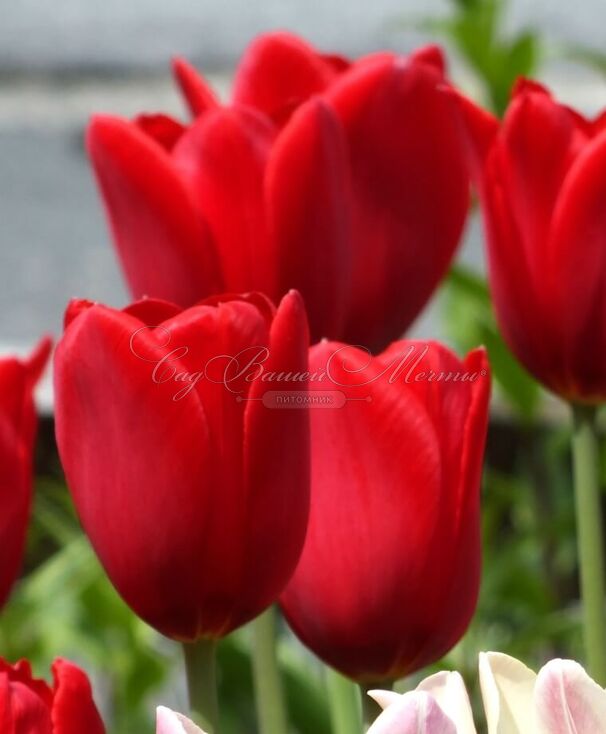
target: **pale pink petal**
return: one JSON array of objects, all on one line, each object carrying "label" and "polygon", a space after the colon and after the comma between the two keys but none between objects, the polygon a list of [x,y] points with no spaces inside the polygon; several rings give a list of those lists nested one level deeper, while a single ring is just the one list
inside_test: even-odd
[{"label": "pale pink petal", "polygon": [[184,716],[165,707],[159,706],[156,711],[157,716],[156,721],[157,725],[156,734],[204,734],[204,732],[191,721]]},{"label": "pale pink petal", "polygon": [[383,709],[398,702],[402,698],[402,694],[393,691],[377,689],[368,691],[368,695]]},{"label": "pale pink petal", "polygon": [[448,717],[452,720],[456,727],[457,734],[476,734],[472,711],[469,699],[463,679],[459,673],[443,671],[424,679],[417,687],[417,690],[429,693],[436,701]]},{"label": "pale pink petal", "polygon": [[534,715],[533,693],[536,680],[536,674],[516,659],[500,653],[480,653],[480,681],[489,734],[535,734],[536,730]]},{"label": "pale pink petal", "polygon": [[368,730],[367,734],[458,734],[455,725],[446,715],[435,700],[426,692],[414,691],[400,696],[398,701],[387,707],[379,716]]},{"label": "pale pink petal", "polygon": [[581,666],[573,661],[556,659],[549,662],[539,672],[535,688],[534,700],[541,734],[606,734],[606,691],[593,681]]}]

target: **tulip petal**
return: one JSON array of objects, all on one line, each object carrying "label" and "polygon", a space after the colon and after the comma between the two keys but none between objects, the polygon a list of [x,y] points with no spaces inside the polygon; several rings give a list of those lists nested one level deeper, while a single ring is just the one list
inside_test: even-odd
[{"label": "tulip petal", "polygon": [[453,102],[459,126],[459,133],[464,145],[468,164],[472,179],[480,191],[483,186],[483,171],[488,155],[499,129],[499,122],[496,117],[455,90],[447,90]]},{"label": "tulip petal", "polygon": [[213,91],[204,79],[190,63],[183,58],[177,57],[172,61],[173,71],[174,75],[188,104],[191,112],[194,117],[200,116],[204,113],[217,107],[219,103]]},{"label": "tulip petal", "polygon": [[[306,534],[309,510],[309,418],[307,409],[282,407],[270,397],[277,391],[306,397],[307,393],[308,348],[309,342],[305,311],[301,297],[296,291],[290,291],[281,301],[270,331],[268,360],[264,363],[264,374],[299,375],[298,379],[264,382],[260,379],[253,382],[245,412],[245,475],[247,486],[246,508],[248,525],[245,541],[247,563],[243,574],[241,594],[244,598],[255,595],[259,600],[259,610],[274,600],[277,588],[282,590],[292,576],[300,556]],[[273,572],[264,579],[255,574],[254,568],[271,568]],[[288,448],[297,445],[297,453]],[[276,558],[276,547],[281,549]]]},{"label": "tulip petal", "polygon": [[[405,401],[384,374],[383,364],[357,348],[325,341],[310,349],[310,372],[328,369],[329,379],[309,386],[341,393],[349,400],[341,407],[311,410],[312,440],[312,496],[309,528],[301,561],[281,601],[289,622],[301,640],[325,661],[354,678],[396,677],[408,673],[408,664],[427,637],[434,633],[425,625],[425,612],[418,600],[420,576],[426,573],[427,539],[432,537],[437,523],[442,468],[434,425],[412,394]],[[433,582],[424,577],[425,587]]]},{"label": "tulip petal", "polygon": [[606,372],[606,215],[604,209],[604,198],[606,194],[606,133],[602,133],[585,148],[572,167],[564,183],[553,218],[551,249],[550,274],[558,289],[554,299],[560,305],[556,312],[561,315],[563,350],[567,356],[567,368],[572,389],[570,397],[597,400],[606,399],[604,376]]},{"label": "tulip petal", "polygon": [[233,103],[254,107],[266,114],[278,124],[283,124],[297,107],[313,95],[324,91],[340,72],[333,60],[324,58],[302,39],[292,34],[284,32],[275,32],[259,36],[253,41],[244,54],[237,69],[233,86]]},{"label": "tulip petal", "polygon": [[32,678],[31,666],[28,661],[22,660],[12,667],[0,658],[0,722],[1,726],[0,731],[18,734],[48,734],[52,733],[51,711],[53,700],[53,694],[45,681]]},{"label": "tulip petal", "polygon": [[13,727],[11,706],[10,685],[8,674],[4,671],[0,669],[0,731],[5,731],[10,732]]},{"label": "tulip petal", "polygon": [[47,363],[52,346],[51,340],[45,337],[38,343],[29,357],[25,359],[20,359],[13,357],[0,358],[0,421],[6,422],[6,428],[27,444],[33,440],[33,432],[35,424],[32,395],[34,387],[40,378]]},{"label": "tulip petal", "polygon": [[123,312],[133,316],[148,326],[157,326],[182,312],[180,308],[174,304],[159,299],[145,298],[130,305],[123,310]]},{"label": "tulip petal", "polygon": [[206,416],[196,390],[192,390],[184,400],[174,401],[174,382],[153,380],[153,365],[144,358],[157,352],[158,338],[150,330],[141,335],[139,351],[133,351],[132,336],[143,326],[140,320],[96,305],[82,312],[69,326],[55,353],[56,426],[58,443],[69,486],[84,527],[112,582],[136,613],[165,634],[182,639],[194,639],[198,634],[201,613],[192,597],[192,590],[199,582],[199,561],[205,540],[200,533],[208,516],[209,494],[201,491],[201,484],[213,482]]},{"label": "tulip petal", "polygon": [[412,52],[409,57],[409,60],[414,63],[424,63],[436,70],[443,78],[446,73],[446,60],[442,48],[435,44],[430,44]]},{"label": "tulip petal", "polygon": [[[487,237],[491,292],[499,324],[505,339],[516,356],[531,373],[550,386],[562,379],[561,361],[557,356],[559,339],[554,322],[544,310],[544,305],[550,298],[538,296],[537,283],[532,281],[530,271],[523,253],[522,236],[514,220],[510,205],[503,187],[498,178],[498,160],[495,151],[488,161],[484,205],[484,212]],[[551,288],[551,278],[541,278],[541,286],[546,289]]]},{"label": "tulip petal", "polygon": [[184,716],[173,711],[165,707],[159,706],[156,711],[156,734],[204,734],[204,732],[191,721]]},{"label": "tulip petal", "polygon": [[322,53],[324,54],[320,54],[322,60],[326,62],[333,70],[339,73],[346,71],[352,66],[352,61],[348,58],[342,55],[338,54],[326,54]]},{"label": "tulip petal", "polygon": [[133,120],[134,124],[167,151],[171,151],[174,146],[185,130],[185,126],[181,123],[167,115],[161,114],[140,114]]},{"label": "tulip petal", "polygon": [[0,609],[5,602],[19,572],[24,550],[31,500],[33,449],[37,422],[33,397],[34,387],[46,364],[51,347],[50,339],[43,339],[25,362],[14,358],[0,359],[0,466],[2,470],[2,480],[0,484],[0,546],[2,550],[2,561],[0,565]]},{"label": "tulip petal", "polygon": [[389,690],[371,690],[366,693],[383,709],[385,709],[389,706],[399,702],[402,694]]},{"label": "tulip petal", "polygon": [[54,695],[52,711],[53,734],[104,734],[105,729],[93,699],[91,685],[85,673],[69,661],[57,659],[52,666],[54,678]]},{"label": "tulip petal", "polygon": [[[419,587],[417,602],[424,611],[425,624],[435,632],[419,641],[416,658],[411,663],[415,669],[421,668],[440,657],[454,645],[465,631],[475,610],[479,588],[481,551],[479,505],[483,449],[486,435],[490,381],[488,364],[484,349],[471,352],[463,363],[453,352],[438,343],[406,340],[394,343],[377,358],[391,375],[398,375],[391,389],[400,390],[402,400],[409,399],[412,393],[424,408],[439,440],[442,469],[442,499],[436,512],[433,541],[428,541],[428,548],[450,548],[449,562],[445,563],[429,551],[425,557],[426,570],[422,576],[428,580]],[[446,609],[451,621],[448,625],[442,624]],[[458,426],[457,430],[443,431],[443,425]]]},{"label": "tulip petal", "polygon": [[476,734],[471,706],[464,681],[458,672],[439,672],[425,679],[418,685],[416,690],[425,692],[431,695],[451,721],[455,724],[457,734]]},{"label": "tulip petal", "polygon": [[22,682],[12,680],[9,674],[0,671],[0,719],[1,731],[11,734],[54,734],[51,719],[49,707],[32,689]]},{"label": "tulip petal", "polygon": [[[448,432],[442,446],[444,481],[449,483],[454,479],[455,486],[442,490],[444,495],[453,498],[455,503],[450,522],[453,534],[452,551],[450,562],[450,576],[445,579],[442,600],[442,614],[437,616],[436,632],[430,639],[421,659],[432,661],[452,648],[465,632],[476,609],[481,575],[481,555],[480,490],[489,411],[490,387],[490,372],[485,351],[479,348],[468,354],[462,365],[464,374],[478,376],[470,385],[470,394],[466,410],[459,402],[459,412],[452,408],[458,403],[453,399],[454,387],[450,394],[445,390],[441,399],[452,407],[443,409],[445,425],[463,425],[461,445]],[[442,528],[442,543],[448,535],[448,518],[444,518]],[[452,621],[450,625],[441,624],[446,609]],[[460,446],[460,453],[458,457],[452,452],[453,446]],[[462,393],[462,383],[455,384]]]},{"label": "tulip petal", "polygon": [[405,61],[395,58],[369,62],[345,74],[326,96],[342,123],[350,153],[352,175],[354,224],[352,301],[344,341],[363,344],[377,350],[401,335],[416,317],[445,273],[459,240],[467,213],[469,194],[468,176],[451,100],[443,90],[444,83],[439,72],[426,63]]},{"label": "tulip petal", "polygon": [[[544,274],[549,230],[556,201],[563,181],[570,166],[586,138],[578,130],[573,117],[566,108],[558,104],[544,91],[538,92],[533,88],[517,95],[508,110],[499,141],[501,151],[500,166],[500,177],[514,221],[521,236],[522,251],[517,254],[523,256],[532,282],[540,282]],[[540,297],[542,290],[535,294]]]},{"label": "tulip petal", "polygon": [[0,657],[0,672],[7,673],[9,681],[21,683],[36,694],[36,695],[46,706],[50,710],[53,699],[53,693],[51,689],[45,681],[41,679],[34,678],[32,674],[31,665],[29,661],[23,659],[19,661],[14,665],[10,665]]},{"label": "tulip petal", "polygon": [[[269,572],[278,566],[275,560],[254,564],[257,545],[248,550],[249,537],[257,523],[261,537],[257,547],[263,547],[267,541],[275,548],[276,538],[262,523],[277,517],[277,511],[263,508],[263,518],[256,518],[245,471],[247,438],[245,417],[251,385],[240,372],[251,359],[265,348],[269,339],[267,318],[252,304],[241,299],[223,301],[218,306],[198,305],[161,324],[171,342],[167,346],[178,358],[174,363],[183,365],[191,375],[202,377],[195,385],[188,381],[174,384],[173,392],[179,401],[187,399],[187,392],[193,389],[198,393],[206,414],[212,417],[208,439],[208,450],[213,462],[213,484],[221,488],[221,503],[209,501],[208,512],[200,529],[200,549],[196,563],[199,582],[192,590],[204,611],[204,629],[224,633],[256,615],[247,599],[254,598],[262,609],[276,596],[275,575]],[[260,495],[265,498],[269,493],[269,485],[259,478]],[[278,463],[270,450],[273,476],[277,477]],[[270,598],[260,591],[261,583],[268,583]],[[230,603],[246,618],[231,614]],[[292,437],[282,433],[282,440],[294,441]],[[267,570],[260,581],[259,567]],[[212,591],[206,581],[209,577],[213,579]],[[293,515],[289,515],[288,528],[292,526]],[[277,419],[276,412],[264,409]],[[281,560],[288,556],[285,548]],[[294,513],[294,504],[289,509]]]},{"label": "tulip petal", "polygon": [[351,272],[351,226],[352,204],[349,183],[350,174],[343,133],[339,121],[326,103],[318,99],[309,102],[300,108],[278,138],[272,150],[266,177],[268,213],[279,273],[278,292],[284,292],[291,287],[298,289],[305,299],[313,343],[325,337],[336,338],[342,333],[349,296]]},{"label": "tulip petal", "polygon": [[552,660],[542,668],[537,677],[534,698],[538,718],[541,728],[541,734],[597,734],[606,730],[606,691],[591,679],[578,663],[567,660]]},{"label": "tulip petal", "polygon": [[52,350],[52,339],[48,336],[42,338],[38,343],[31,354],[25,362],[31,383],[36,384],[42,376],[47,365],[50,354]]},{"label": "tulip petal", "polygon": [[255,290],[271,293],[275,281],[274,266],[269,256],[264,208],[263,183],[264,170],[274,132],[269,123],[253,110],[222,108],[208,113],[193,123],[174,149],[174,161],[190,184],[211,231],[221,263],[225,290],[236,292]]},{"label": "tulip petal", "polygon": [[113,117],[96,116],[90,124],[87,135],[87,148],[94,167],[119,256],[132,293],[136,299],[149,295],[177,303],[182,306],[190,305],[207,293],[221,290],[214,250],[201,214],[196,210],[184,183],[175,171],[167,151],[153,141],[133,123]]},{"label": "tulip petal", "polygon": [[400,701],[390,706],[382,712],[368,730],[368,734],[457,734],[457,730],[454,724],[443,711],[436,701],[427,693],[415,691],[400,696]]},{"label": "tulip petal", "polygon": [[535,730],[533,694],[537,678],[536,674],[516,659],[500,653],[480,653],[479,671],[481,687],[489,734],[532,734]]}]

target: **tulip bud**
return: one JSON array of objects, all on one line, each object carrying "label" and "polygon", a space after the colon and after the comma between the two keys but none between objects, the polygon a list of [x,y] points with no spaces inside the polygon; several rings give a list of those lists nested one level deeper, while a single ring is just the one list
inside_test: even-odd
[{"label": "tulip bud", "polygon": [[325,369],[334,388],[346,396],[341,409],[311,410],[312,476],[310,522],[304,550],[294,575],[282,596],[282,607],[296,635],[320,658],[349,677],[362,682],[401,678],[439,659],[461,638],[475,609],[480,579],[480,533],[479,496],[490,383],[484,350],[473,351],[462,361],[440,344],[399,341],[374,359],[358,348],[327,342],[311,348],[310,371]]},{"label": "tulip bud", "polygon": [[23,660],[12,666],[0,659],[0,731],[7,734],[14,732],[20,734],[104,734],[105,730],[103,723],[93,700],[91,686],[85,673],[69,661],[58,659],[52,665],[54,684],[52,689],[45,681],[33,678],[30,663]]},{"label": "tulip bud", "polygon": [[406,58],[385,52],[352,61],[320,53],[292,34],[274,33],[257,38],[245,54],[235,74],[233,105],[220,105],[202,78],[183,60],[175,61],[175,73],[195,118],[187,127],[163,115],[140,116],[133,122],[110,116],[95,116],[88,130],[87,144],[124,274],[135,299],[148,295],[169,300],[186,307],[216,292],[262,291],[277,301],[292,288],[300,290],[308,310],[312,340],[338,339],[380,350],[412,324],[446,273],[462,233],[469,202],[469,181],[458,117],[449,95],[442,52],[433,45]]},{"label": "tulip bud", "polygon": [[[275,600],[295,568],[305,536],[309,499],[309,428],[306,408],[274,408],[270,393],[285,386],[260,377],[307,371],[307,327],[301,299],[294,291],[285,296],[277,310],[262,296],[223,296],[183,311],[169,303],[147,300],[121,311],[84,302],[73,302],[66,315],[67,328],[55,355],[55,382],[57,440],[68,484],[84,528],[117,591],[138,615],[165,635],[183,641],[221,637],[258,615]],[[287,388],[304,395],[305,379]]]},{"label": "tulip bud", "polygon": [[32,463],[37,420],[33,398],[33,390],[47,362],[51,346],[50,340],[44,338],[27,361],[11,357],[0,359],[0,471],[2,478],[0,490],[0,608],[2,607],[19,572],[24,548],[32,494]]},{"label": "tulip bud", "polygon": [[546,387],[569,401],[597,404],[606,400],[606,313],[604,295],[606,288],[606,219],[603,203],[606,192],[606,133],[603,115],[593,122],[555,100],[543,86],[523,80],[518,84],[501,125],[467,100],[457,102],[463,127],[467,131],[469,157],[476,174],[486,228],[491,287],[498,321],[508,344],[527,370]]}]

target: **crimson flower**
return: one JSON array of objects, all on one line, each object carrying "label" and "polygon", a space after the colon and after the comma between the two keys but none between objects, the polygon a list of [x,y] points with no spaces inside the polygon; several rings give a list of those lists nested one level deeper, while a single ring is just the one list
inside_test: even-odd
[{"label": "crimson flower", "polygon": [[24,548],[32,495],[32,463],[37,420],[33,397],[33,390],[47,362],[51,346],[50,340],[44,338],[26,361],[11,357],[0,358],[0,477],[0,609],[6,601],[11,588],[19,572]]},{"label": "crimson flower", "polygon": [[103,723],[93,700],[90,683],[85,673],[68,660],[57,659],[52,667],[54,682],[52,689],[45,681],[33,678],[30,663],[23,660],[12,666],[0,658],[0,731],[5,734],[104,734],[105,730]]},{"label": "crimson flower", "polygon": [[89,126],[87,144],[126,279],[135,298],[149,296],[171,300],[185,307],[213,293],[261,291],[277,302],[292,287],[303,293],[313,342],[325,337],[357,343],[378,351],[410,327],[447,270],[460,237],[468,208],[468,179],[455,109],[450,103],[441,52],[436,47],[424,48],[407,58],[386,52],[370,55],[352,63],[339,57],[320,54],[299,38],[279,32],[258,38],[244,55],[236,73],[231,104],[220,105],[203,79],[184,61],[175,62],[176,76],[196,118],[187,126],[165,115],[143,115],[132,121],[110,116],[96,116]]},{"label": "crimson flower", "polygon": [[403,677],[439,659],[462,637],[476,607],[481,565],[479,499],[490,383],[484,350],[473,351],[462,361],[440,344],[399,341],[373,359],[360,349],[336,343],[321,343],[310,350],[310,370],[328,373],[332,396],[340,409],[316,409],[311,412],[312,460],[311,505],[308,533],[300,562],[281,599],[284,612],[295,633],[318,657],[354,680],[372,682]]},{"label": "crimson flower", "polygon": [[606,214],[603,204],[606,193],[606,114],[589,121],[567,106],[557,102],[545,88],[536,83],[522,80],[516,86],[502,125],[466,100],[458,100],[470,144],[470,159],[476,171],[487,235],[491,288],[498,320],[508,345],[532,375],[556,394],[575,402],[595,403],[606,400]]},{"label": "crimson flower", "polygon": [[[140,617],[167,636],[184,641],[220,637],[253,618],[274,601],[287,582],[297,562],[305,536],[309,499],[309,432],[307,409],[271,407],[275,383],[254,378],[258,368],[243,369],[252,361],[268,374],[304,373],[307,368],[307,327],[301,298],[294,291],[285,296],[277,310],[261,296],[223,296],[184,310],[165,302],[144,300],[122,311],[78,301],[68,307],[66,331],[55,352],[55,381],[57,441],[68,484],[82,523],[108,575],[122,597]],[[291,389],[306,391],[306,382],[297,382]]]}]

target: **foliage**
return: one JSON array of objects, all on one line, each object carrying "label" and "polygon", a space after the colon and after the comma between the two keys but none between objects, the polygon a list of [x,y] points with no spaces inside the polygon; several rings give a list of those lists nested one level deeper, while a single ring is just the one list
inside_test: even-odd
[{"label": "foliage", "polygon": [[451,0],[452,12],[445,18],[424,19],[420,24],[422,28],[450,43],[458,54],[477,77],[483,88],[487,102],[495,113],[501,116],[507,104],[512,86],[518,77],[532,75],[536,69],[541,55],[541,48],[539,36],[531,30],[523,30],[510,36],[505,33],[503,28],[507,7],[507,0]]}]

